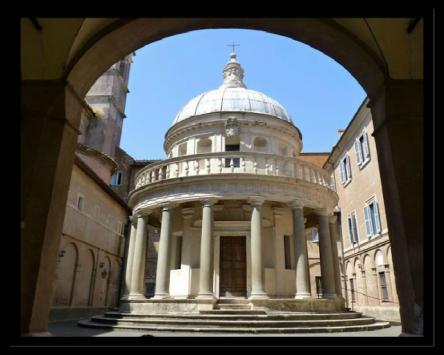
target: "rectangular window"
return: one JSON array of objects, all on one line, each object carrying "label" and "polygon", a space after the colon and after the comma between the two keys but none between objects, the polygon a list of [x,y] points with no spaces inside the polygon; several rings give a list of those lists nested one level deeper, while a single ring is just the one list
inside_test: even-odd
[{"label": "rectangular window", "polygon": [[358,233],[357,229],[356,216],[354,211],[353,213],[349,215],[348,219],[349,233],[350,242],[353,244],[358,243]]},{"label": "rectangular window", "polygon": [[379,272],[379,280],[381,292],[382,301],[388,301],[388,293],[387,289],[385,273],[383,272]]},{"label": "rectangular window", "polygon": [[177,238],[176,249],[175,268],[176,269],[181,269],[181,265],[182,247],[182,237],[180,236],[178,237]]},{"label": "rectangular window", "polygon": [[123,175],[122,171],[117,171],[116,173],[112,175],[111,181],[111,185],[115,186],[122,185]]},{"label": "rectangular window", "polygon": [[78,210],[82,211],[84,207],[84,197],[80,195],[79,194],[77,201],[77,206]]},{"label": "rectangular window", "polygon": [[369,149],[368,140],[366,132],[364,132],[356,139],[355,144],[355,149],[357,160],[357,164],[360,166],[364,165],[369,159],[370,158],[370,154]]},{"label": "rectangular window", "polygon": [[374,200],[369,201],[364,207],[364,214],[365,218],[366,230],[368,236],[373,236],[379,234],[381,231],[379,212],[379,208],[377,202]]},{"label": "rectangular window", "polygon": [[[232,166],[233,164],[233,167],[240,167],[240,158],[225,158],[225,167],[228,168]],[[240,145],[238,144],[226,144],[225,147],[225,151],[240,151]]]},{"label": "rectangular window", "polygon": [[351,295],[351,300],[354,304],[356,301],[355,294],[354,279],[352,278],[350,279],[349,279]]},{"label": "rectangular window", "polygon": [[344,185],[351,181],[351,174],[350,159],[348,155],[347,155],[342,159],[341,159],[340,163],[341,181],[343,184]]},{"label": "rectangular window", "polygon": [[319,299],[322,295],[322,280],[321,276],[316,276],[315,278],[316,288],[316,292]]},{"label": "rectangular window", "polygon": [[284,237],[284,245],[285,263],[285,269],[291,269],[291,251],[290,236],[286,235]]}]

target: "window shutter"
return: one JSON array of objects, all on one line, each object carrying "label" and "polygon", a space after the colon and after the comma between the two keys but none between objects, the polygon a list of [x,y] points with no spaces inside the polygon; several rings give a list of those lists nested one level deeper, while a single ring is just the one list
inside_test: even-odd
[{"label": "window shutter", "polygon": [[354,213],[352,215],[352,220],[353,232],[354,242],[357,243],[358,241],[357,225],[356,221],[356,217]]},{"label": "window shutter", "polygon": [[346,166],[347,180],[351,179],[351,172],[350,159],[348,155],[347,154],[346,161]]},{"label": "window shutter", "polygon": [[376,227],[375,225],[376,231],[376,233],[380,233],[381,231],[380,221],[379,214],[379,206],[375,200],[374,204],[375,220]]},{"label": "window shutter", "polygon": [[348,217],[349,234],[350,241],[353,245],[354,241],[353,234],[352,222],[351,217]]},{"label": "window shutter", "polygon": [[364,212],[365,220],[366,230],[367,236],[371,236],[373,234],[372,231],[371,221],[370,214],[370,210],[368,206],[365,206],[364,208]]},{"label": "window shutter", "polygon": [[358,138],[357,140],[356,138],[355,143],[355,149],[357,160],[358,165],[361,164],[362,160],[361,159],[362,152],[361,154],[361,146]]},{"label": "window shutter", "polygon": [[364,139],[363,149],[364,155],[364,159],[367,159],[369,156],[369,146],[368,141],[367,134],[365,131],[363,135]]},{"label": "window shutter", "polygon": [[345,173],[344,160],[341,160],[340,165],[341,178],[341,182],[344,183],[346,181],[345,178]]}]

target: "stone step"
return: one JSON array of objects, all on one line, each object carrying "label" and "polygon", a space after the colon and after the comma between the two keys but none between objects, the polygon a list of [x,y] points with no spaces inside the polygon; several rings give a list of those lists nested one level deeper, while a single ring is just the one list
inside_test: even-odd
[{"label": "stone step", "polygon": [[158,317],[166,319],[172,318],[177,319],[209,319],[232,320],[253,320],[257,319],[280,320],[305,320],[338,319],[353,319],[362,317],[362,314],[358,312],[336,313],[331,313],[321,314],[317,313],[275,312],[255,314],[246,314],[242,313],[230,314],[207,314],[193,313],[185,314],[181,313],[171,314],[157,314],[108,312],[103,315],[106,317],[117,319],[132,318],[141,318]]},{"label": "stone step", "polygon": [[257,309],[216,309],[212,310],[202,310],[198,312],[201,314],[237,314],[241,315],[248,314],[265,314],[267,313],[263,310]]},{"label": "stone step", "polygon": [[218,304],[250,304],[251,302],[251,301],[245,298],[221,298],[218,300]]},{"label": "stone step", "polygon": [[284,328],[266,327],[261,328],[247,327],[244,328],[240,327],[223,327],[219,328],[207,327],[194,327],[184,329],[183,325],[179,327],[170,326],[166,327],[142,325],[131,325],[127,324],[123,325],[117,325],[93,322],[94,321],[85,320],[87,321],[79,321],[77,325],[81,326],[95,328],[108,329],[106,328],[136,330],[148,332],[160,332],[164,331],[169,332],[195,332],[218,333],[251,333],[270,334],[277,333],[281,334],[302,333],[334,332],[363,331],[380,329],[390,327],[390,322],[377,322],[370,324],[361,325],[341,326],[299,327]]},{"label": "stone step", "polygon": [[217,304],[215,308],[218,309],[228,310],[231,309],[248,309],[246,310],[252,309],[252,306],[249,304]]},{"label": "stone step", "polygon": [[314,320],[270,320],[266,319],[244,320],[197,319],[189,319],[171,318],[167,319],[159,317],[139,318],[125,318],[115,319],[107,317],[97,316],[91,318],[91,321],[97,323],[104,323],[116,325],[142,325],[153,326],[157,325],[180,326],[186,328],[200,326],[221,328],[224,327],[251,327],[255,328],[272,327],[280,328],[284,327],[320,327],[362,325],[374,323],[375,319],[373,318],[332,319]]}]

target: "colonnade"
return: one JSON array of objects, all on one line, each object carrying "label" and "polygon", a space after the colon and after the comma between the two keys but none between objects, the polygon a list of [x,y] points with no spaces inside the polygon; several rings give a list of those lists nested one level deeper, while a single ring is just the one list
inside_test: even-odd
[{"label": "colonnade", "polygon": [[[335,298],[341,295],[339,268],[338,262],[336,217],[328,214],[327,209],[319,209],[315,211],[318,221],[320,262],[322,279],[323,298]],[[126,266],[124,295],[129,299],[145,298],[144,293],[144,277],[145,255],[147,236],[147,220],[149,212],[142,215],[130,217],[131,227]],[[199,299],[214,298],[213,289],[213,258],[214,238],[213,234],[214,226],[214,204],[218,201],[214,199],[207,199],[202,202],[202,220],[200,254]],[[305,230],[304,206],[298,200],[289,205],[292,210],[295,263],[295,282],[296,288],[295,299],[303,299],[311,297],[309,281],[308,257]],[[265,200],[261,198],[250,198],[251,210],[251,288],[250,299],[267,299],[264,282],[264,270],[262,258],[262,207]],[[172,214],[175,204],[162,205],[161,229],[157,263],[156,281],[154,299],[162,299],[169,298],[170,266],[169,258],[172,241]]]}]

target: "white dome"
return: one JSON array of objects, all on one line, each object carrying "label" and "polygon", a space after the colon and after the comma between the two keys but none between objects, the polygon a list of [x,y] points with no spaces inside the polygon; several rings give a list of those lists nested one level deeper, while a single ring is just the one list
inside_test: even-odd
[{"label": "white dome", "polygon": [[249,112],[270,115],[294,124],[289,115],[283,106],[275,100],[260,92],[247,89],[243,82],[244,72],[239,62],[237,62],[235,53],[230,53],[230,59],[223,71],[224,80],[222,85],[217,89],[199,95],[188,102],[179,112],[174,120],[173,125],[190,117],[216,112]]},{"label": "white dome", "polygon": [[240,87],[221,87],[221,88],[204,93],[197,96],[188,102],[178,113],[173,123],[175,124],[190,117],[215,112],[250,112],[271,115],[286,121],[293,123],[289,115],[283,106],[275,100],[260,92]]}]

